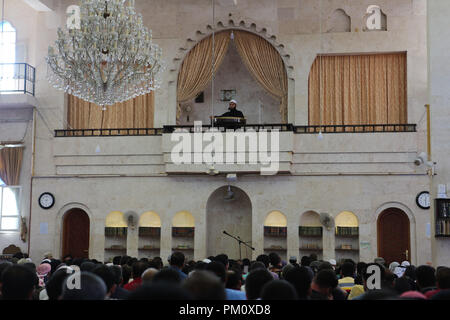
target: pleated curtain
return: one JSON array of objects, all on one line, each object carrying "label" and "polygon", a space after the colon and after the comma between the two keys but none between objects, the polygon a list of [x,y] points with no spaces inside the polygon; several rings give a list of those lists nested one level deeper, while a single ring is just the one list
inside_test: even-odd
[{"label": "pleated curtain", "polygon": [[226,31],[215,34],[214,41],[212,36],[207,37],[198,43],[188,54],[183,62],[178,76],[177,95],[178,106],[177,113],[177,122],[180,120],[181,112],[180,103],[186,102],[195,98],[200,93],[206,89],[212,79],[213,61],[213,44],[214,46],[214,73],[216,73],[221,65],[228,50],[229,43],[231,39],[229,31]]},{"label": "pleated curtain", "polygon": [[137,97],[128,101],[110,106],[107,106],[105,112],[101,106],[87,102],[72,95],[68,95],[68,125],[69,129],[124,129],[153,128],[154,122],[154,92]]},{"label": "pleated curtain", "polygon": [[20,147],[10,148],[6,147],[0,150],[0,177],[3,182],[8,186],[15,186],[19,185],[19,181],[22,162],[23,157],[23,153],[24,147]]},{"label": "pleated curtain", "polygon": [[407,124],[407,96],[406,53],[393,53],[391,54],[357,55],[341,56],[323,56],[317,57],[312,67],[309,78],[309,125],[349,125],[372,124]]},{"label": "pleated curtain", "polygon": [[245,65],[256,81],[269,93],[280,101],[280,112],[282,121],[287,123],[288,86],[288,81],[286,69],[283,61],[280,55],[274,47],[266,40],[252,33],[238,30],[235,31],[235,43],[238,51]]}]

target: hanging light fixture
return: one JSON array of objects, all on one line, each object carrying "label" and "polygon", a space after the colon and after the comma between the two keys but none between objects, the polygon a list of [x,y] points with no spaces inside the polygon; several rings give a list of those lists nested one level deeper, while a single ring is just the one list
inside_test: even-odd
[{"label": "hanging light fixture", "polygon": [[55,43],[55,48],[50,46],[47,59],[49,70],[48,79],[55,87],[84,100],[102,106],[106,106],[125,101],[150,92],[159,87],[159,75],[164,68],[164,64],[161,59],[162,51],[157,45],[152,42],[152,33],[143,25],[142,16],[135,12],[134,0],[82,0],[80,6],[80,21],[79,28],[69,29],[65,31],[58,29],[58,38]]}]

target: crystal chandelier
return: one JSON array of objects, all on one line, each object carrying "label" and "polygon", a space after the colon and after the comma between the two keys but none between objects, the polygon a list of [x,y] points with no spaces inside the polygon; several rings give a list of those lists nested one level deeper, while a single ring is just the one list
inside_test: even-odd
[{"label": "crystal chandelier", "polygon": [[128,100],[147,93],[159,87],[160,82],[158,76],[164,68],[161,58],[161,50],[156,44],[152,43],[151,31],[144,27],[141,14],[136,14],[134,7],[134,0],[82,0],[80,7],[80,23],[74,28],[69,28],[65,31],[58,29],[58,38],[55,43],[55,49],[50,45],[47,59],[49,80],[55,87],[84,100],[104,107]]}]

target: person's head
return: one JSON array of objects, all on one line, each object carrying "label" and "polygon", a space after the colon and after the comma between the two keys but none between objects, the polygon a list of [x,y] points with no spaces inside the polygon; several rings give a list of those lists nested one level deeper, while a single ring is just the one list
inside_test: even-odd
[{"label": "person's head", "polygon": [[353,263],[349,262],[345,262],[341,267],[341,273],[342,277],[354,277],[355,271],[355,266]]},{"label": "person's head", "polygon": [[389,265],[389,270],[392,272],[394,272],[397,267],[400,266],[400,263],[399,263],[395,261],[393,263],[392,261]]},{"label": "person's head", "polygon": [[164,301],[189,300],[193,300],[189,293],[178,285],[173,283],[160,283],[156,283],[146,284],[139,287],[135,290],[131,292],[127,299],[128,300],[151,300]]},{"label": "person's head", "polygon": [[[77,272],[66,278],[65,283],[67,285],[63,285],[62,300],[105,300],[107,293],[107,288],[103,280],[98,276],[89,272]],[[78,281],[79,286],[76,285]]]},{"label": "person's head", "polygon": [[416,280],[416,270],[415,266],[411,265],[411,266],[406,267],[405,271],[403,275],[403,276],[408,277],[413,280]]},{"label": "person's head", "polygon": [[368,265],[364,262],[361,262],[357,263],[356,267],[356,271],[358,275],[361,275],[366,268],[367,266]]},{"label": "person's head", "polygon": [[167,282],[171,283],[178,284],[181,282],[181,278],[179,273],[175,270],[171,268],[163,268],[162,270],[157,273],[153,276],[153,283],[160,282]]},{"label": "person's head", "polygon": [[222,282],[216,275],[209,271],[195,271],[190,274],[188,278],[184,281],[183,286],[192,296],[196,300],[225,300],[226,296],[225,288]]},{"label": "person's head", "polygon": [[113,294],[117,286],[115,282],[115,273],[110,269],[112,268],[105,265],[100,265],[96,266],[92,271],[92,273],[100,277],[104,282],[106,286],[107,293],[107,297]]},{"label": "person's head", "polygon": [[338,283],[338,281],[336,275],[334,271],[329,269],[325,269],[318,272],[316,276],[314,278],[312,282],[311,289],[327,297],[332,297],[332,291],[337,287]]},{"label": "person's head", "polygon": [[1,292],[2,290],[2,299],[7,300],[31,300],[34,290],[38,284],[38,276],[25,266],[17,265],[12,266],[8,267],[3,271],[1,283],[2,283]]},{"label": "person's head", "polygon": [[128,283],[132,275],[132,268],[127,264],[123,265],[122,265],[121,269],[122,277],[122,285],[124,285]]},{"label": "person's head", "polygon": [[180,269],[184,266],[185,261],[185,257],[183,253],[178,251],[177,251],[173,253],[172,254],[169,262],[171,266],[176,267]]},{"label": "person's head", "polygon": [[266,269],[266,267],[264,263],[260,261],[254,261],[256,262],[252,262],[249,268],[249,272],[251,272],[258,269]]},{"label": "person's head", "polygon": [[242,285],[242,273],[238,268],[234,268],[232,269],[227,271],[226,284],[226,288],[237,290],[240,290]]},{"label": "person's head", "polygon": [[139,261],[136,261],[132,266],[132,275],[133,279],[141,278],[141,277],[143,273],[147,268],[147,263]]},{"label": "person's head", "polygon": [[306,300],[309,295],[311,291],[311,283],[312,279],[310,273],[306,267],[295,267],[288,271],[285,276],[284,279],[293,285],[296,290],[299,299]]},{"label": "person's head", "polygon": [[257,269],[250,272],[246,279],[245,286],[246,295],[248,300],[255,300],[262,297],[261,296],[262,289],[265,284],[275,279],[273,277],[268,270],[264,269]]},{"label": "person's head", "polygon": [[443,268],[439,268],[436,274],[436,279],[437,287],[442,290],[445,290],[450,289],[450,268],[446,267],[441,267]]},{"label": "person's head", "polygon": [[295,256],[291,256],[289,259],[289,263],[292,264],[297,264],[297,257]]},{"label": "person's head", "polygon": [[318,259],[318,257],[316,253],[311,253],[309,257],[311,262],[313,261],[317,261]]},{"label": "person's head", "polygon": [[270,263],[270,259],[268,255],[262,254],[257,257],[256,261],[261,262],[265,265],[265,268],[269,268]]},{"label": "person's head", "polygon": [[308,256],[303,256],[301,259],[300,265],[303,266],[309,266],[311,262],[310,257]]},{"label": "person's head", "polygon": [[406,292],[408,292],[412,290],[411,284],[409,280],[405,277],[403,277],[395,279],[394,284],[394,290],[400,295]]},{"label": "person's head", "polygon": [[436,279],[435,270],[433,267],[426,265],[422,265],[416,268],[416,276],[417,284],[419,289],[423,289],[429,287],[435,287],[436,285]]},{"label": "person's head", "polygon": [[121,285],[123,280],[122,275],[122,268],[118,265],[114,265],[110,267],[111,270],[114,275],[114,282],[117,286]]},{"label": "person's head", "polygon": [[231,100],[229,104],[229,109],[231,110],[236,108],[237,106],[237,101],[235,100]]},{"label": "person's head", "polygon": [[47,283],[45,288],[50,301],[51,300],[56,300],[60,299],[65,281],[67,277],[74,273],[74,270],[70,268],[62,268],[58,270],[50,277],[50,278]]},{"label": "person's head", "polygon": [[266,283],[263,287],[261,293],[261,300],[297,300],[297,294],[295,289],[292,284],[284,280],[274,280]]},{"label": "person's head", "polygon": [[229,259],[227,255],[225,254],[220,254],[218,255],[214,258],[214,262],[215,261],[222,263],[225,267],[227,270],[229,267]]},{"label": "person's head", "polygon": [[151,262],[153,263],[155,268],[159,270],[161,270],[163,267],[163,262],[161,257],[154,257]]},{"label": "person's head", "polygon": [[269,259],[270,265],[274,266],[275,267],[279,267],[281,264],[281,260],[280,256],[276,253],[270,253],[269,255]]},{"label": "person's head", "polygon": [[318,267],[318,272],[322,271],[323,270],[334,270],[334,269],[331,263],[327,261],[323,261],[325,262],[321,262]]},{"label": "person's head", "polygon": [[121,259],[123,257],[119,256],[115,256],[112,261],[113,265],[120,265]]},{"label": "person's head", "polygon": [[90,272],[96,267],[96,264],[90,261],[86,261],[82,263],[81,262],[80,269],[81,271]]},{"label": "person's head", "polygon": [[147,271],[146,269],[142,275],[142,278],[143,284],[151,283],[152,282],[154,277],[159,271],[158,269],[152,268],[148,268]]},{"label": "person's head", "polygon": [[225,267],[222,263],[217,261],[213,261],[206,266],[205,270],[214,273],[221,281],[224,285],[226,282],[226,275],[227,275]]}]

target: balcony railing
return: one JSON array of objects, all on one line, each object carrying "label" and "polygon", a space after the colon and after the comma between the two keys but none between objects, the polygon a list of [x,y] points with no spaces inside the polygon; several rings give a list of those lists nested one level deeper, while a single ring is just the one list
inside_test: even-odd
[{"label": "balcony railing", "polygon": [[[245,125],[238,129],[245,132],[250,131],[260,132],[262,130],[270,131],[275,130],[282,132],[292,132],[296,134],[318,134],[321,132],[325,134],[346,133],[389,133],[416,132],[416,124],[388,124],[366,125],[342,125],[320,126],[295,126],[291,124],[265,124],[263,125]],[[183,129],[190,133],[194,133],[196,127],[187,125],[173,125],[162,128],[142,128],[138,129],[134,128],[120,129],[83,129],[55,130],[55,137],[97,137],[101,136],[105,137],[112,136],[154,136],[173,133],[178,129]],[[202,125],[202,133],[211,129],[211,125]],[[220,132],[225,132],[230,129],[222,127],[214,127]]]},{"label": "balcony railing", "polygon": [[13,93],[21,93],[26,94],[35,95],[35,85],[36,75],[35,68],[30,65],[26,63],[0,63],[0,94]]}]

